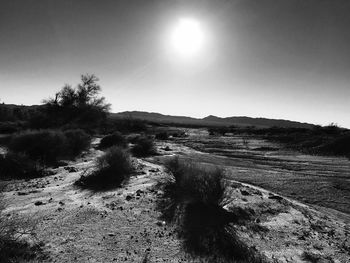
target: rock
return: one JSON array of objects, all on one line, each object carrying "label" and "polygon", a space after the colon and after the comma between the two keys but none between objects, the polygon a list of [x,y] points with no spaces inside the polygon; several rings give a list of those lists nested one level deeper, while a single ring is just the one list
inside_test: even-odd
[{"label": "rock", "polygon": [[168,146],[164,147],[166,148],[161,148],[165,151],[171,151],[171,148]]},{"label": "rock", "polygon": [[78,171],[77,168],[69,166],[63,168],[70,173],[77,172]]},{"label": "rock", "polygon": [[164,191],[160,190],[159,190],[155,193],[157,193],[157,196],[163,196],[164,195]]},{"label": "rock", "polygon": [[24,192],[18,192],[17,195],[28,195],[28,193]]},{"label": "rock", "polygon": [[245,196],[251,195],[248,191],[244,190],[240,190],[241,194]]},{"label": "rock", "polygon": [[163,226],[167,223],[164,221],[158,221],[156,224],[159,226]]},{"label": "rock", "polygon": [[62,201],[60,201],[59,203],[60,205],[64,205],[66,204]]},{"label": "rock", "polygon": [[125,199],[128,201],[130,201],[133,197],[131,195],[127,195]]},{"label": "rock", "polygon": [[136,192],[136,195],[139,196],[143,193],[145,193],[141,190],[139,188]]},{"label": "rock", "polygon": [[34,203],[36,206],[43,205],[45,204],[41,201],[37,201]]},{"label": "rock", "polygon": [[110,233],[109,232],[108,236],[112,237],[116,235],[114,233]]}]

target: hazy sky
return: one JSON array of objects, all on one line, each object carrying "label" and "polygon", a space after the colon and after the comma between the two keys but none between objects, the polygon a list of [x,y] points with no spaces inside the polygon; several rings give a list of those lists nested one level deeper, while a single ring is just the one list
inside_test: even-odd
[{"label": "hazy sky", "polygon": [[[66,83],[77,84],[82,73],[95,73],[100,79],[103,94],[112,105],[113,111],[139,110],[158,112],[165,114],[204,117],[210,114],[220,116],[242,116],[278,118],[324,124],[335,122],[350,129],[350,0],[225,0],[199,1],[153,0],[127,1],[111,0],[1,0],[0,11],[0,99],[6,103],[27,104],[38,104],[45,98],[51,96]],[[183,58],[172,50],[169,36],[177,22],[183,18],[194,19],[199,23],[204,37],[204,44],[198,55],[190,59]]]}]

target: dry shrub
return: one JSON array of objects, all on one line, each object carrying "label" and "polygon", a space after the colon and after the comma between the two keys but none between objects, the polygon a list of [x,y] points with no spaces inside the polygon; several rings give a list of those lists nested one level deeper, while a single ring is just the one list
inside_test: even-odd
[{"label": "dry shrub", "polygon": [[115,133],[106,136],[102,138],[100,143],[99,146],[100,149],[105,149],[114,146],[126,147],[127,145],[127,141],[123,135],[119,132],[113,132]]},{"label": "dry shrub", "polygon": [[80,153],[89,148],[91,141],[91,136],[81,129],[72,129],[68,130],[65,130],[64,133],[63,133],[66,139],[66,146],[65,144],[66,152],[66,156],[73,158],[79,155]]},{"label": "dry shrub", "polygon": [[14,135],[11,140],[8,147],[12,152],[26,154],[30,159],[41,162],[42,164],[49,165],[53,164],[63,158],[73,158],[89,147],[91,139],[91,137],[82,130],[77,129],[75,130],[68,130],[63,132],[60,130],[35,130],[25,131]]},{"label": "dry shrub", "polygon": [[156,151],[154,142],[152,138],[149,138],[145,136],[142,136],[138,137],[132,149],[132,153],[137,157],[145,157],[156,154]]},{"label": "dry shrub", "polygon": [[[48,257],[43,251],[43,243],[37,242],[34,231],[38,223],[36,219],[31,218],[27,218],[16,216],[5,216],[2,212],[5,208],[5,204],[3,200],[2,189],[0,189],[0,261],[4,263],[17,262],[28,261],[36,259],[40,261],[46,259]],[[33,239],[35,242],[28,243],[27,240],[29,238]]]},{"label": "dry shrub", "polygon": [[186,251],[193,255],[208,258],[214,262],[263,262],[262,258],[252,249],[242,242],[235,233],[232,223],[238,223],[241,219],[239,213],[231,212],[224,209],[223,206],[226,200],[226,189],[224,181],[224,174],[222,169],[211,167],[189,161],[180,160],[177,156],[166,163],[166,168],[171,176],[159,182],[158,186],[162,188],[164,192],[164,196],[158,203],[158,207],[163,213],[164,219],[177,222],[180,236],[183,238]]},{"label": "dry shrub", "polygon": [[0,180],[15,179],[28,179],[37,177],[41,177],[47,175],[47,173],[41,165],[37,162],[30,159],[27,155],[19,153],[8,152],[4,155],[0,155]]},{"label": "dry shrub", "polygon": [[95,190],[99,190],[112,188],[119,187],[126,181],[129,179],[134,170],[129,153],[125,149],[115,146],[107,150],[106,153],[97,159],[96,166],[95,170],[83,176],[77,181],[77,185],[81,186],[81,187]]}]

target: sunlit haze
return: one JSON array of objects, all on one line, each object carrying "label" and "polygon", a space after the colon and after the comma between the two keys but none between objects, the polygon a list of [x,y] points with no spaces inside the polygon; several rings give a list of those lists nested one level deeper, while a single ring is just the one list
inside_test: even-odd
[{"label": "sunlit haze", "polygon": [[140,110],[165,114],[204,117],[208,115],[226,116],[243,116],[285,119],[325,125],[334,122],[350,129],[350,29],[350,2],[345,0],[305,1],[296,0],[284,1],[260,0],[208,1],[163,1],[67,0],[63,1],[3,0],[0,9],[0,102],[29,105],[40,104],[42,100],[51,96],[67,83],[74,85],[79,82],[80,74],[93,73],[99,77],[103,95],[112,106],[112,112]]},{"label": "sunlit haze", "polygon": [[185,57],[190,57],[198,55],[203,47],[204,41],[205,41],[204,32],[203,32],[200,24],[197,20],[189,18],[181,18],[177,23],[174,29],[172,29],[170,43],[175,52],[179,55]]}]

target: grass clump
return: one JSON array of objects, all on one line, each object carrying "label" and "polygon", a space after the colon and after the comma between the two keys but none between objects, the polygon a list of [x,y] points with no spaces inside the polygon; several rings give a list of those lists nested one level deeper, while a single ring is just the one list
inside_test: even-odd
[{"label": "grass clump", "polygon": [[32,260],[40,260],[47,259],[47,255],[43,254],[43,244],[39,243],[35,244],[30,244],[23,238],[29,236],[34,237],[34,231],[36,224],[33,220],[21,218],[0,218],[0,256],[1,262],[26,262]]},{"label": "grass clump", "polygon": [[50,165],[55,164],[58,160],[66,158],[74,158],[90,145],[91,137],[82,130],[77,129],[75,130],[69,130],[65,131],[57,130],[37,130],[25,131],[14,135],[11,140],[8,146],[9,150],[15,153],[24,154],[34,161],[37,161],[45,165]]},{"label": "grass clump", "polygon": [[139,157],[145,157],[150,156],[156,154],[156,150],[155,145],[153,139],[149,138],[145,136],[139,136],[135,142],[135,143],[133,147],[132,148],[132,152],[134,156]]},{"label": "grass clump", "polygon": [[114,146],[126,147],[127,145],[127,141],[123,135],[119,132],[115,132],[112,134],[110,134],[102,138],[100,143],[99,146],[100,149],[105,149]]},{"label": "grass clump", "polygon": [[236,235],[232,223],[238,223],[241,219],[239,214],[227,210],[223,208],[226,200],[226,189],[223,170],[188,161],[181,160],[177,157],[168,161],[165,166],[171,176],[161,181],[159,185],[164,192],[164,198],[158,203],[158,207],[162,212],[165,220],[177,222],[180,236],[184,239],[184,245],[186,250],[193,255],[208,258],[214,262],[263,262],[256,252],[244,244]]},{"label": "grass clump", "polygon": [[166,163],[166,167],[172,177],[166,179],[164,186],[165,196],[170,199],[174,206],[184,203],[200,203],[209,206],[218,206],[224,198],[225,187],[222,180],[223,176],[222,170],[215,168],[205,168],[192,162],[185,163],[177,157],[170,160]]},{"label": "grass clump", "polygon": [[84,188],[95,190],[109,189],[117,187],[120,187],[123,183],[129,179],[134,170],[129,153],[124,149],[118,146],[114,146],[107,150],[104,155],[103,155],[97,159],[96,166],[94,170],[86,175],[82,175],[76,184]]}]

